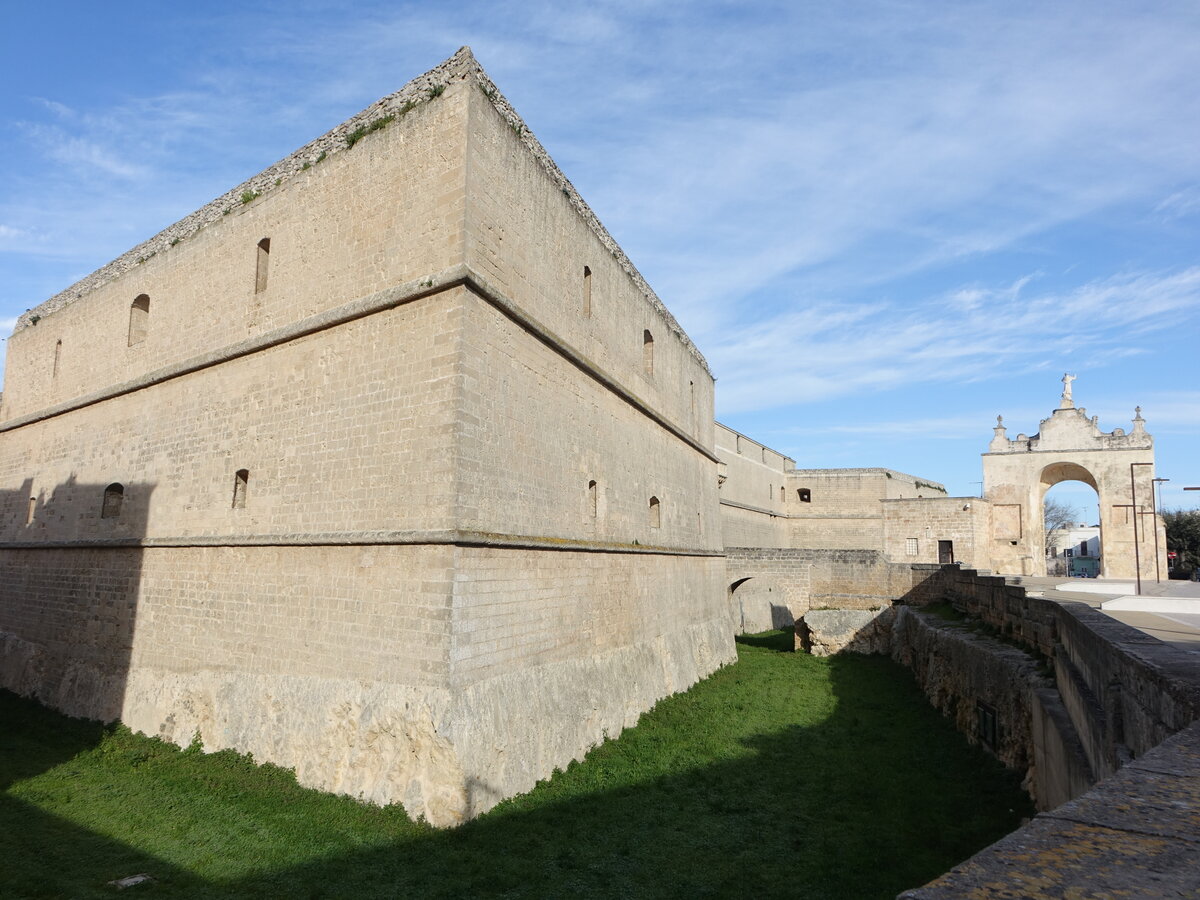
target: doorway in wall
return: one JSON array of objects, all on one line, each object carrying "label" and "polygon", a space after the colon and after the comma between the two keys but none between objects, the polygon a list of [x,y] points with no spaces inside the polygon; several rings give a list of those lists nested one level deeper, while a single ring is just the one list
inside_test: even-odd
[{"label": "doorway in wall", "polygon": [[938,562],[942,565],[949,565],[954,563],[953,544],[952,540],[938,540]]}]

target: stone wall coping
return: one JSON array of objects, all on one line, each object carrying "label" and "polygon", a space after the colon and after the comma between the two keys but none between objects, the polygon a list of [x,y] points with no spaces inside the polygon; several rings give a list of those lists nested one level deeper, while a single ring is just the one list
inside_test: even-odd
[{"label": "stone wall coping", "polygon": [[1200,661],[1195,654],[1170,645],[1127,624],[1114,619],[1086,604],[1076,601],[1046,601],[1055,604],[1068,616],[1077,621],[1100,640],[1135,664],[1152,672],[1168,685],[1173,695],[1189,705],[1196,715],[1200,717]]},{"label": "stone wall coping", "polygon": [[891,478],[897,477],[915,482],[921,482],[935,488],[945,491],[945,487],[940,483],[924,478],[882,467],[862,468],[796,469],[788,473],[794,475],[805,475],[835,477],[856,477],[866,474],[882,474]]},{"label": "stone wall coping", "polygon": [[216,535],[152,538],[96,538],[62,541],[27,541],[2,543],[3,550],[123,549],[195,548],[206,547],[281,547],[441,545],[579,552],[711,557],[725,557],[719,550],[601,541],[583,541],[533,535],[502,534],[460,529],[433,529],[429,530],[318,532],[306,534],[255,534],[240,536]]},{"label": "stone wall coping", "polygon": [[306,145],[203,206],[20,316],[14,326],[14,334],[119,278],[153,256],[167,251],[206,227],[223,219],[227,212],[267,194],[329,156],[354,149],[346,137],[383,123],[394,127],[417,105],[435,101],[450,82],[471,80],[478,87],[617,262],[695,360],[711,375],[707,361],[647,282],[473,56],[469,47],[464,46],[449,58]]},{"label": "stone wall coping", "polygon": [[905,503],[920,502],[923,504],[933,502],[939,502],[972,503],[976,502],[990,505],[991,501],[985,498],[981,498],[976,496],[950,496],[945,496],[914,498],[880,498],[880,502],[887,503]]},{"label": "stone wall coping", "polygon": [[785,467],[784,472],[790,474],[794,468],[795,460],[780,451],[774,449],[753,438],[742,433],[719,421],[714,423],[721,429],[727,431],[736,436],[748,441],[756,447],[767,450],[781,457],[784,461],[793,464],[789,467]]}]

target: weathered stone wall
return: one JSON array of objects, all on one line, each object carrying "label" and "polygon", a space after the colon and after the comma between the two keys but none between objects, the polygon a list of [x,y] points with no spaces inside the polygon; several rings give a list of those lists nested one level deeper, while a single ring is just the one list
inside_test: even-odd
[{"label": "weathered stone wall", "polygon": [[807,550],[751,547],[747,548],[726,548],[726,576],[731,588],[733,612],[746,623],[745,631],[764,630],[794,623],[783,621],[778,610],[780,594],[786,599],[786,607],[797,627],[798,647],[808,638],[804,625],[811,610],[882,610],[901,598],[920,596],[923,582],[937,571],[937,566],[890,563],[879,552],[860,550]]},{"label": "weathered stone wall", "polygon": [[[122,718],[134,728],[186,743],[198,730],[207,748],[233,747],[295,769],[303,783],[404,805],[439,825],[461,821],[535,782],[734,656],[717,514],[711,375],[699,353],[467,53],[402,90],[396,119],[305,170],[299,162],[256,198],[215,216],[207,209],[161,234],[142,264],[118,261],[24,317],[10,347],[0,450],[0,676],[5,684],[79,715]],[[145,336],[129,346],[130,305],[143,293],[151,298]],[[111,484],[124,486],[120,513],[101,515]],[[589,266],[592,307],[582,310],[583,266]],[[263,237],[270,237],[266,283],[259,270]]]},{"label": "weathered stone wall", "polygon": [[981,576],[969,570],[944,569],[927,583],[928,597],[942,597],[1005,634],[1055,661],[1058,685],[1098,778],[1112,773],[1131,757],[1136,757],[1200,717],[1200,676],[1190,655],[1163,643],[1082,604],[1057,602],[1028,595],[1024,589],[995,576]]},{"label": "weathered stone wall", "polygon": [[[965,896],[1191,896],[1198,886],[1195,808],[1196,759],[1200,741],[1200,675],[1192,655],[1157,641],[1082,604],[1058,603],[1034,596],[998,577],[981,577],[972,572],[946,568],[923,584],[920,600],[944,599],[1037,652],[1052,655],[1055,691],[1042,686],[1030,692],[1029,733],[1034,751],[1032,785],[1043,813],[1026,826],[925,887],[902,894],[903,900],[929,900]],[[948,626],[938,626],[941,636],[912,641],[911,663],[934,687],[948,684],[967,698],[1010,695],[1012,682],[999,673],[978,679],[969,673],[980,667],[971,658],[946,667],[941,679],[928,676],[938,652],[919,646],[932,640],[945,645]],[[1024,714],[1018,702],[999,707],[1010,711],[1017,730]],[[905,609],[901,616],[908,631],[921,615]],[[1006,655],[1007,650],[980,648],[991,655]],[[961,655],[967,642],[957,635]]]},{"label": "weathered stone wall", "polygon": [[[893,658],[910,669],[935,708],[947,716],[972,743],[991,741],[989,748],[1004,765],[1024,773],[1024,785],[1040,809],[1051,809],[1085,792],[1095,780],[1051,679],[1039,670],[1037,660],[1025,651],[973,630],[969,625],[943,621],[908,606],[898,606],[888,648]],[[996,729],[994,738],[981,732],[980,704],[995,718]]]},{"label": "weathered stone wall", "polygon": [[866,469],[799,469],[788,473],[787,494],[789,501],[798,501],[789,510],[789,547],[837,550],[844,549],[882,550],[884,546],[883,500],[922,497],[940,497],[946,494],[942,485],[888,469],[870,468]]},{"label": "weathered stone wall", "polygon": [[[396,285],[424,280],[462,260],[464,235],[464,140],[468,86],[460,84],[345,152],[336,154],[249,203],[233,202],[230,213],[86,294],[86,300],[41,313],[36,325],[18,328],[9,340],[3,410],[5,421],[138,378],[157,370],[266,333],[347,302]],[[147,338],[128,346],[130,306],[142,294],[150,297]],[[256,293],[258,242],[271,239],[266,289]]]},{"label": "weathered stone wall", "polygon": [[724,465],[724,478],[719,491],[723,546],[729,547],[766,547],[779,548],[788,546],[788,517],[798,507],[798,501],[786,491],[787,472],[795,465],[789,458],[717,422],[715,428],[715,446],[717,455]]},{"label": "weathered stone wall", "polygon": [[762,548],[726,548],[726,578],[729,584],[731,614],[740,632],[751,633],[792,626],[808,608],[812,567],[806,555],[791,551]]},{"label": "weathered stone wall", "polygon": [[923,499],[886,499],[882,501],[883,527],[883,550],[888,559],[896,562],[939,563],[939,541],[951,541],[953,557],[950,561],[974,568],[987,569],[990,562],[990,504],[983,500],[971,497],[935,498],[927,497]]}]

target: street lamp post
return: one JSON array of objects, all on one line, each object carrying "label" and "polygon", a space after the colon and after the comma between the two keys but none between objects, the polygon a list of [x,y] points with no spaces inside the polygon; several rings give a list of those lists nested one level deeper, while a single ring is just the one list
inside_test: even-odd
[{"label": "street lamp post", "polygon": [[1138,466],[1153,466],[1151,462],[1132,462],[1130,466],[1131,492],[1131,511],[1133,519],[1136,585],[1136,594],[1141,595],[1140,558],[1140,550],[1138,528],[1138,510],[1136,500],[1136,485],[1134,475],[1134,469]]},{"label": "street lamp post", "polygon": [[1159,558],[1160,554],[1158,536],[1159,512],[1158,508],[1156,490],[1158,484],[1170,481],[1169,478],[1156,477],[1152,479],[1152,510],[1154,514],[1152,521],[1153,525],[1155,541],[1155,561],[1156,583],[1161,583]]}]

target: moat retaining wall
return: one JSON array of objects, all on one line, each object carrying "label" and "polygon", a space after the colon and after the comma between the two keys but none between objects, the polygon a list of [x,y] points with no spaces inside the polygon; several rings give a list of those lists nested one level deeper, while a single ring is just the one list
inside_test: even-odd
[{"label": "moat retaining wall", "polygon": [[[969,626],[938,622],[932,614],[898,609],[892,642],[936,703],[953,693],[977,707],[973,713],[943,699],[942,706],[952,706],[959,727],[979,739],[979,702],[995,710],[998,729],[997,754],[1004,761],[1021,759],[1020,741],[1026,741],[1027,784],[1043,811],[1028,824],[927,885],[901,894],[901,900],[1003,897],[1195,896],[1200,886],[1200,663],[1196,656],[1167,645],[1082,604],[1056,602],[1028,595],[1024,588],[968,570],[948,566],[922,582],[918,604],[942,599],[997,630],[1001,639],[971,633]],[[1052,682],[1025,653],[1008,642],[1023,644],[1054,669]]]}]

